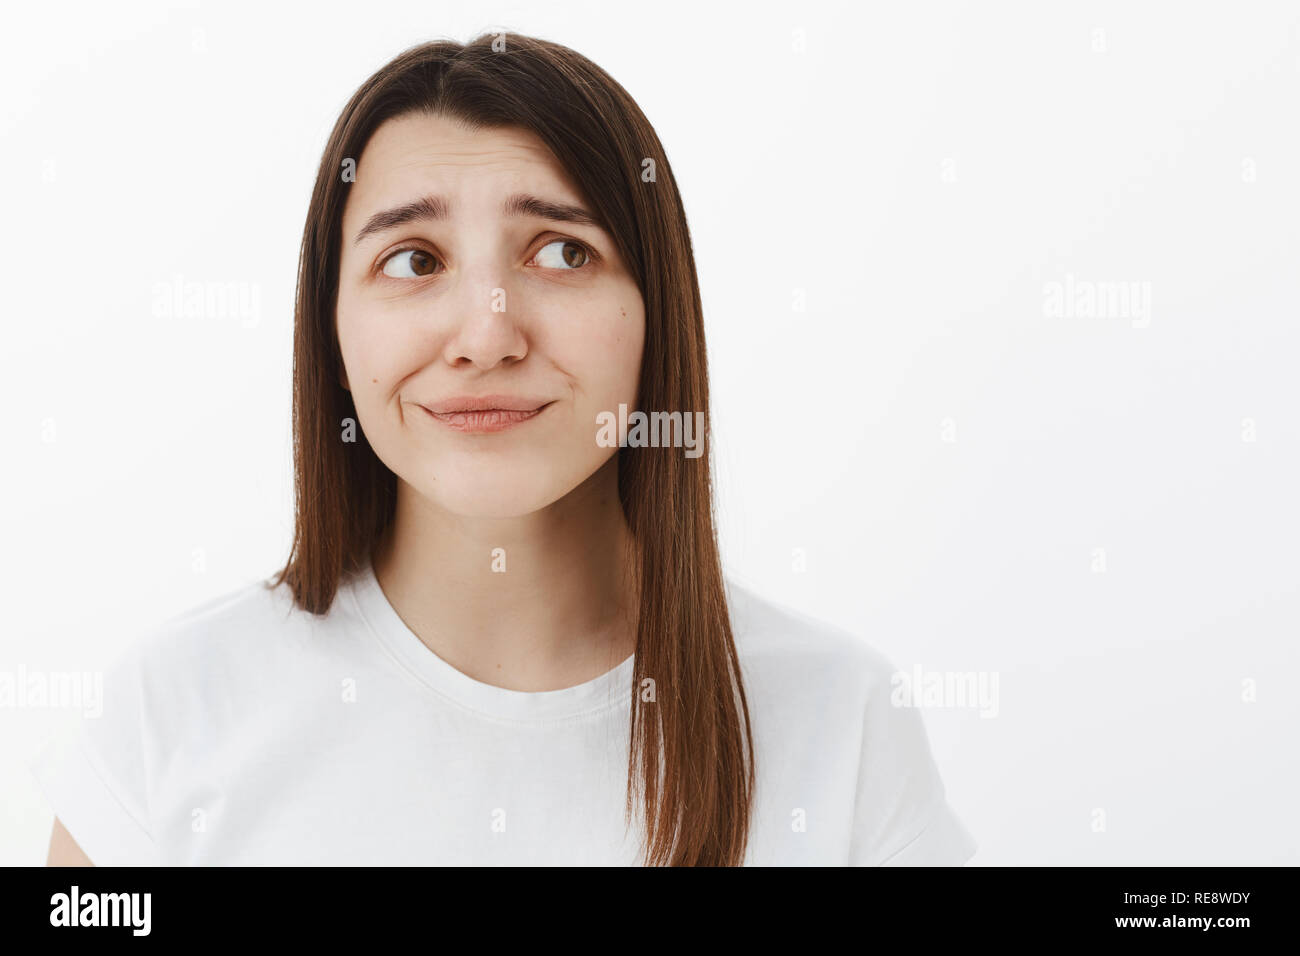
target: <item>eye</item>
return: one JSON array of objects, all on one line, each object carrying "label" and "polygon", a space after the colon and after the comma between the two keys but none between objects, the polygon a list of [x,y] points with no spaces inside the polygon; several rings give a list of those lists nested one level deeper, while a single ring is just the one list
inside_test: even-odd
[{"label": "eye", "polygon": [[538,252],[535,258],[543,268],[551,268],[575,270],[587,264],[591,258],[591,254],[582,244],[569,240],[556,240],[549,243]]},{"label": "eye", "polygon": [[419,249],[407,249],[395,252],[384,261],[382,271],[384,275],[395,278],[415,278],[427,276],[433,273],[436,260],[431,254]]}]

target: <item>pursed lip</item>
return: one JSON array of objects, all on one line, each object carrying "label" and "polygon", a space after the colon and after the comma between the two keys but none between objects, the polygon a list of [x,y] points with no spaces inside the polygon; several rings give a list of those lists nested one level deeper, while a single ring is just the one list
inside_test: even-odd
[{"label": "pursed lip", "polygon": [[550,402],[546,400],[499,394],[480,396],[457,396],[430,403],[420,403],[434,415],[462,412],[501,410],[521,412],[537,410]]},{"label": "pursed lip", "polygon": [[432,418],[459,432],[478,433],[498,432],[534,418],[550,405],[551,401],[504,395],[489,395],[485,396],[459,396],[427,404],[418,403]]}]

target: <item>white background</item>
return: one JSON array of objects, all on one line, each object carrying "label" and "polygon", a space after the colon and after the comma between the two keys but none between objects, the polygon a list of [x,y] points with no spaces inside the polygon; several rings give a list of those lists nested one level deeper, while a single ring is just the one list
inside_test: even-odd
[{"label": "white background", "polygon": [[[1300,303],[1300,16],[1292,4],[629,4],[29,4],[8,13],[0,41],[0,264],[3,289],[0,670],[101,668],[147,626],[279,568],[291,535],[290,378],[293,285],[304,214],[325,137],[349,94],[376,68],[413,43],[506,27],[556,40],[595,60],[627,88],[656,127],[684,194],[707,311],[723,557],[732,576],[780,602],[853,630],[904,669],[997,673],[1000,710],[930,709],[923,713],[953,806],[981,844],[972,864],[1300,864],[1298,744]],[[0,708],[0,863],[42,863],[52,817],[21,765],[60,714]],[[260,293],[259,319],[155,317],[154,287],[182,280],[247,283]],[[1150,320],[1049,316],[1046,283],[1077,281],[1149,283]]]}]

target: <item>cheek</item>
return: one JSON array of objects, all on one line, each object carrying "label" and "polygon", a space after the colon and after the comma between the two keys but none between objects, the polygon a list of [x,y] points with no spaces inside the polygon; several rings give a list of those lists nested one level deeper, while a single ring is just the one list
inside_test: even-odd
[{"label": "cheek", "polygon": [[402,356],[412,354],[403,341],[403,324],[397,321],[376,321],[363,304],[349,299],[348,295],[340,294],[337,309],[338,320],[337,328],[340,350],[354,396],[354,400],[359,406],[373,400],[405,372],[399,367]]},{"label": "cheek", "polygon": [[574,379],[583,395],[578,400],[588,402],[633,401],[640,369],[644,338],[643,310],[638,294],[634,291],[631,298],[624,297],[584,309],[579,313],[571,312],[561,321],[548,319],[544,324],[549,330],[544,340],[537,343],[543,353]]},{"label": "cheek", "polygon": [[643,309],[638,297],[636,301],[628,305],[619,319],[618,325],[613,332],[613,341],[611,345],[611,354],[615,356],[624,390],[629,402],[634,402],[640,373],[644,342],[644,322]]},{"label": "cheek", "polygon": [[336,305],[336,330],[341,357],[355,391],[360,386],[372,360],[367,344],[367,338],[363,333],[363,311],[346,292],[340,290]]}]

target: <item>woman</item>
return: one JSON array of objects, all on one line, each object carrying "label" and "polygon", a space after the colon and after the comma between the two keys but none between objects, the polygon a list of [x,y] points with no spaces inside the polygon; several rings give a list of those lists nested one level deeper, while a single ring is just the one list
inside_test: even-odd
[{"label": "woman", "polygon": [[278,576],[195,609],[136,644],[107,678],[103,717],[52,743],[32,767],[57,815],[49,861],[107,864],[633,864],[664,865],[964,863],[976,846],[948,806],[918,714],[890,706],[890,664],[854,637],[778,608],[723,580],[715,537],[707,439],[708,392],[701,304],[683,206],[659,139],[627,92],[599,68],[562,45],[501,33],[463,45],[441,41],[410,49],[367,80],[344,109],[324,150],[303,238],[295,326],[294,391],[296,527],[291,556]]}]

